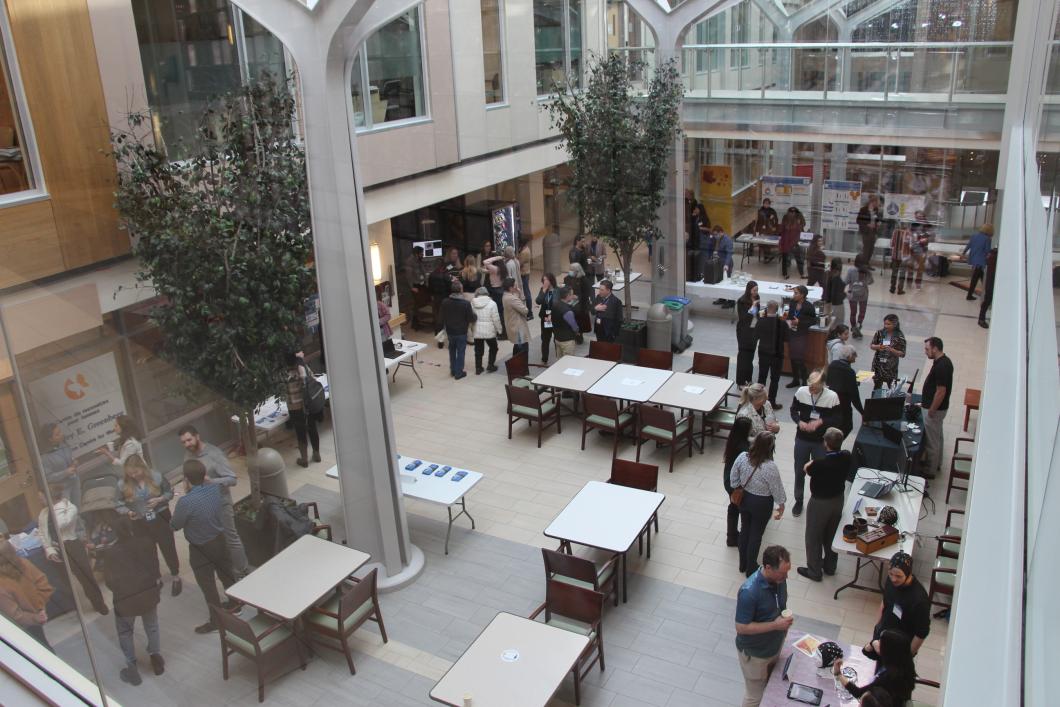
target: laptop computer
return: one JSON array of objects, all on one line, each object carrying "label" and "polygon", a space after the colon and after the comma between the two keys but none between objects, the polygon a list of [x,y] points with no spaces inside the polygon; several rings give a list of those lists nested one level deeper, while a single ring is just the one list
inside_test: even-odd
[{"label": "laptop computer", "polygon": [[893,486],[893,482],[887,481],[871,481],[864,484],[859,491],[860,495],[870,498],[879,498],[889,493]]},{"label": "laptop computer", "polygon": [[389,359],[394,359],[402,356],[405,351],[397,350],[392,339],[385,339],[382,344],[384,356]]}]

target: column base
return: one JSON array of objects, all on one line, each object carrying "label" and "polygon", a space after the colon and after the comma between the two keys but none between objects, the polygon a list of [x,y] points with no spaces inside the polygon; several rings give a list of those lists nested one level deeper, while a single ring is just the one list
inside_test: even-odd
[{"label": "column base", "polygon": [[380,592],[386,592],[400,589],[412,583],[425,568],[425,556],[421,549],[410,543],[410,562],[396,574],[389,576],[385,574],[385,567],[380,563],[370,563],[364,566],[358,575],[375,568],[380,569],[377,578],[377,587]]}]

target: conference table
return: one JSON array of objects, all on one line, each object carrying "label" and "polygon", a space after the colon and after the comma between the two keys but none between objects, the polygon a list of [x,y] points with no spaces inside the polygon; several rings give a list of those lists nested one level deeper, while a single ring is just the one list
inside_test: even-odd
[{"label": "conference table", "polygon": [[[767,248],[775,248],[779,246],[780,238],[779,236],[752,234],[740,234],[735,238],[735,242],[743,246],[741,258],[741,270],[746,260],[750,256],[754,245],[758,245]],[[760,249],[760,261],[763,252]]]},{"label": "conference table", "polygon": [[[705,416],[715,410],[724,400],[734,381],[714,376],[681,372],[675,372],[651,397],[648,402],[704,414],[703,430],[705,430]],[[700,434],[699,447],[702,454],[704,450],[704,433]]]},{"label": "conference table", "polygon": [[599,481],[589,481],[575,496],[544,531],[544,536],[561,541],[561,547],[577,544],[620,555],[623,603],[628,599],[627,554],[665,499],[665,494],[635,489]]},{"label": "conference table", "polygon": [[[796,644],[807,639],[804,644],[812,645],[813,638],[823,642],[828,639],[810,635],[794,629],[799,625],[797,616],[768,681],[762,700],[763,705],[789,705],[796,706],[802,704],[787,697],[790,684],[796,683],[819,689],[824,693],[820,705],[851,707],[858,704],[858,700],[852,696],[837,681],[829,668],[817,668],[812,658],[796,648]],[[854,684],[866,685],[875,678],[875,662],[866,657],[859,646],[847,644],[839,644],[843,651],[843,667],[854,671]]]},{"label": "conference table", "polygon": [[[843,589],[852,588],[881,593],[884,580],[884,568],[894,554],[900,550],[912,555],[915,547],[917,529],[923,502],[923,479],[913,477],[905,489],[898,487],[899,474],[867,468],[859,468],[855,475],[851,489],[845,501],[840,522],[832,541],[832,550],[837,553],[852,556],[856,559],[856,569],[854,579],[835,590],[834,600]],[[894,526],[901,534],[900,541],[869,554],[861,553],[854,542],[847,542],[843,536],[843,526],[852,522],[857,510],[858,516],[869,520],[869,528],[874,528],[874,517],[867,513],[867,508],[874,507],[878,509],[891,505],[897,512],[899,518]],[[861,494],[863,487],[871,481],[881,481],[895,484],[890,491],[878,498],[869,498]],[[861,569],[874,565],[878,571],[875,585],[858,584]]]},{"label": "conference table", "polygon": [[674,373],[669,370],[649,368],[627,364],[616,364],[601,377],[587,392],[594,395],[639,403],[647,402]]},{"label": "conference table", "polygon": [[[614,362],[566,354],[530,381],[536,387],[549,388],[579,395],[586,392],[611,369],[615,366]],[[579,414],[576,409],[563,405],[564,409],[570,414],[575,415]]]}]

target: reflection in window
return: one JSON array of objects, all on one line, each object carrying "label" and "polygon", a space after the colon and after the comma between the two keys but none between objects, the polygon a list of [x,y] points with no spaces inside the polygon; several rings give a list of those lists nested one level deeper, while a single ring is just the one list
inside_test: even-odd
[{"label": "reflection in window", "polygon": [[501,0],[481,0],[481,18],[485,91],[485,99],[487,104],[496,104],[505,102],[505,95],[503,57],[503,13],[501,9]]},{"label": "reflection in window", "polygon": [[553,84],[581,88],[582,55],[581,0],[534,0],[535,63],[538,95],[544,95],[551,92]]},{"label": "reflection in window", "polygon": [[174,2],[170,0],[134,0],[133,9],[154,133],[157,144],[164,146],[170,159],[182,159],[196,150],[195,132],[202,110],[210,100],[239,86],[242,82],[258,77],[264,69],[283,77],[287,71],[281,42],[263,27],[225,0],[200,0],[194,3]]},{"label": "reflection in window", "polygon": [[0,43],[0,195],[13,193],[30,189],[33,185],[28,164],[29,156],[25,148],[24,134],[13,90],[4,47]]},{"label": "reflection in window", "polygon": [[369,128],[386,123],[427,116],[423,52],[423,29],[421,7],[417,6],[381,28],[366,40],[354,61],[351,82],[351,92],[354,108],[356,127]]}]

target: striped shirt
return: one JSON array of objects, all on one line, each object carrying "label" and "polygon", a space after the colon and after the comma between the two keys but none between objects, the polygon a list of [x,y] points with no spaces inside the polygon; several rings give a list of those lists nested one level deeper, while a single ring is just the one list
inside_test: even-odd
[{"label": "striped shirt", "polygon": [[192,545],[204,545],[224,532],[221,516],[223,502],[220,485],[204,483],[194,487],[185,495],[178,500],[172,516],[171,525],[174,530],[183,529],[186,540]]},{"label": "striped shirt", "polygon": [[786,494],[780,476],[779,470],[775,462],[771,460],[764,461],[755,473],[747,452],[743,452],[736,459],[730,473],[730,480],[732,488],[743,487],[746,493],[762,496],[772,496],[774,503],[780,505],[786,503]]}]

